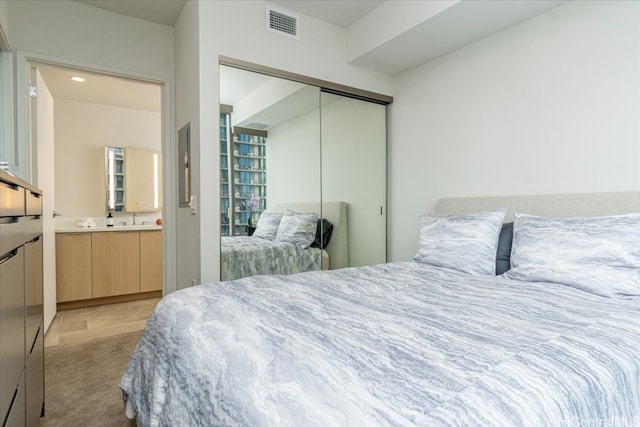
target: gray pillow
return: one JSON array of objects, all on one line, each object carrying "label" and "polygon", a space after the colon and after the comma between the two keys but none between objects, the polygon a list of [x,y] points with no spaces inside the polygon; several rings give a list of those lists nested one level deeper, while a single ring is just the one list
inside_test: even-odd
[{"label": "gray pillow", "polygon": [[506,209],[461,215],[444,215],[420,214],[420,238],[418,251],[413,260],[419,262],[436,266],[449,268],[474,275],[495,275],[496,269],[496,256],[498,240]]},{"label": "gray pillow", "polygon": [[290,210],[286,210],[283,216],[278,229],[276,237],[276,242],[286,242],[294,244],[301,248],[308,248],[315,239],[318,217],[318,213],[298,213]]},{"label": "gray pillow", "polygon": [[603,296],[640,296],[640,214],[634,214],[594,217],[550,218],[519,214],[514,215],[514,234],[511,255],[512,269],[505,273],[505,277],[523,281],[560,283]]},{"label": "gray pillow", "polygon": [[502,224],[502,228],[499,237],[496,261],[496,275],[501,275],[510,269],[510,257],[513,235],[513,222]]},{"label": "gray pillow", "polygon": [[283,213],[264,211],[260,216],[257,224],[256,225],[256,229],[252,236],[254,237],[261,238],[267,240],[275,240],[279,226]]}]

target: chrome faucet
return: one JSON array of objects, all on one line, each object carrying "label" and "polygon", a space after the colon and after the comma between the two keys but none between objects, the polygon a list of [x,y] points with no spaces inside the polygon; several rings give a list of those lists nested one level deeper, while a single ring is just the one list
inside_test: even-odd
[{"label": "chrome faucet", "polygon": [[136,225],[136,213],[133,213],[133,220],[132,225]]}]

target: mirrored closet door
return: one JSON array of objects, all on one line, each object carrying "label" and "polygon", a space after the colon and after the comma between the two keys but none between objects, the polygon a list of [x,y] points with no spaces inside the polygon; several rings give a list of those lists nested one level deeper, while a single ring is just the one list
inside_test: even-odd
[{"label": "mirrored closet door", "polygon": [[378,104],[322,91],[321,97],[322,193],[323,206],[332,201],[345,201],[347,205],[348,253],[348,266],[360,266],[377,264],[386,262],[386,106]]},{"label": "mirrored closet door", "polygon": [[[321,86],[228,66],[220,65],[220,168],[221,280],[231,280],[257,274],[288,274],[303,271],[376,264],[386,262],[386,105],[322,91]],[[268,220],[272,221],[274,226],[265,228]]]}]

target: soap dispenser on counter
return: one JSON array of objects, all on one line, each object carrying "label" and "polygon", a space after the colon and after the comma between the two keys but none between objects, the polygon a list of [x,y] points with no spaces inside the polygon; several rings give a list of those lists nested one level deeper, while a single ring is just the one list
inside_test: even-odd
[{"label": "soap dispenser on counter", "polygon": [[112,227],[114,224],[114,219],[111,212],[109,212],[107,216],[106,222],[106,226],[108,227]]}]

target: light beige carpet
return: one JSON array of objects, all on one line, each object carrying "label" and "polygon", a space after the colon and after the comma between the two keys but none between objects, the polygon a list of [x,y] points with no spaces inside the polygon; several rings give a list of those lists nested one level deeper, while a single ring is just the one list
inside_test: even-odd
[{"label": "light beige carpet", "polygon": [[40,419],[40,426],[52,427],[57,426],[128,427],[135,426],[135,422],[128,420],[125,415],[121,391],[118,386],[129,359],[140,337],[141,331],[97,339],[85,343],[54,346],[45,348],[45,416]]}]

